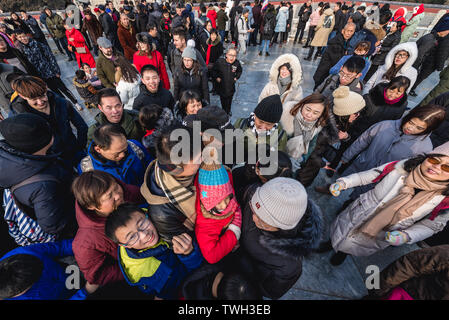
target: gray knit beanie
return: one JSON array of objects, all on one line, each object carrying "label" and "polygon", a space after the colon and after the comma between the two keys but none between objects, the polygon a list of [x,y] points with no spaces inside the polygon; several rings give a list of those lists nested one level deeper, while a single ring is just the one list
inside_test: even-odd
[{"label": "gray knit beanie", "polygon": [[191,47],[192,46],[188,46],[183,50],[182,54],[182,58],[189,58],[195,61],[197,60],[195,48]]},{"label": "gray knit beanie", "polygon": [[253,212],[262,220],[271,226],[284,230],[292,230],[299,222],[306,211],[308,199],[306,191],[302,184],[296,180],[290,178],[278,177],[267,182],[256,190],[250,202]]}]

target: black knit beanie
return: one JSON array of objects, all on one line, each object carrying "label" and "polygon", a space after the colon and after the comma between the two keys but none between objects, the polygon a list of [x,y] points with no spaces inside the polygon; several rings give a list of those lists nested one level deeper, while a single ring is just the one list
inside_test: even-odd
[{"label": "black knit beanie", "polygon": [[281,118],[283,110],[282,103],[279,95],[275,94],[277,95],[272,95],[265,98],[261,100],[257,106],[254,111],[255,115],[261,120],[271,123],[278,123]]},{"label": "black knit beanie", "polygon": [[52,131],[48,122],[43,118],[37,115],[29,113],[22,113],[6,119],[0,122],[0,133],[8,144],[17,150],[28,154],[32,154],[40,150],[49,144],[52,138]]}]

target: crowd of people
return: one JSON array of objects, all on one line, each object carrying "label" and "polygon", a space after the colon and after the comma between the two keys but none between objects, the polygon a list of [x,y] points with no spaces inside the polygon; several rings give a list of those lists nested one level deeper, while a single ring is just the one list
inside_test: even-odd
[{"label": "crowd of people", "polygon": [[[379,289],[369,291],[369,299],[444,299],[448,298],[449,234],[449,74],[449,12],[442,16],[429,32],[415,41],[417,27],[425,12],[424,5],[417,6],[408,20],[405,7],[392,11],[389,5],[319,2],[314,10],[311,0],[300,5],[293,43],[310,49],[303,58],[291,53],[280,54],[271,65],[267,81],[252,112],[231,124],[235,86],[244,71],[244,59],[248,46],[259,46],[259,56],[268,54],[273,44],[285,46],[292,29],[294,9],[290,2],[282,2],[277,8],[272,4],[234,1],[231,9],[223,2],[194,7],[189,3],[127,2],[117,10],[111,1],[93,8],[85,5],[80,12],[69,6],[62,14],[43,6],[39,22],[25,11],[12,14],[0,23],[0,135],[0,186],[3,192],[2,240],[0,264],[0,299],[122,299],[251,300],[280,298],[301,278],[303,257],[335,250],[329,262],[337,268],[349,256],[370,256],[388,247],[415,244],[426,248],[408,253],[381,272]],[[332,184],[315,186],[315,190],[331,198],[353,189],[329,227],[325,224],[325,214],[306,191],[322,169],[329,178],[337,177]],[[49,44],[51,38],[60,54],[77,64],[72,84],[84,102],[80,103],[61,78],[61,70]],[[408,96],[416,96],[415,89],[434,71],[440,71],[440,81],[416,107],[410,109]],[[304,95],[301,59],[310,61],[320,59],[313,76],[313,93]],[[67,287],[67,265],[78,267],[81,287]],[[79,112],[85,108],[97,111],[94,124],[88,126]],[[221,107],[211,104],[211,95],[219,95]]]}]

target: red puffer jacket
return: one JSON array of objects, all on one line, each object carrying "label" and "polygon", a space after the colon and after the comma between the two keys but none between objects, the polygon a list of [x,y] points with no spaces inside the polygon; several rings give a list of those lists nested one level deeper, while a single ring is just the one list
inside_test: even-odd
[{"label": "red puffer jacket", "polygon": [[[125,280],[120,269],[117,258],[118,245],[104,235],[104,231],[106,219],[82,208],[76,200],[75,206],[76,208],[76,217],[79,227],[72,245],[74,255],[79,267],[87,281],[93,284],[103,285],[111,282]],[[145,199],[141,196],[139,187],[125,184],[117,180],[124,190],[124,201],[138,204],[145,203]]]},{"label": "red puffer jacket", "polygon": [[133,63],[139,73],[144,65],[150,64],[156,67],[162,83],[164,88],[168,90],[170,89],[170,83],[162,55],[156,50],[151,52],[152,60],[146,55],[141,54],[138,50],[133,56]]}]

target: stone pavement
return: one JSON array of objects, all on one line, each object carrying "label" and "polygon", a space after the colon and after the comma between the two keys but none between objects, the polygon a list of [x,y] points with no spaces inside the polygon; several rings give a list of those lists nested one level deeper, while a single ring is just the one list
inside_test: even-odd
[{"label": "stone pavement", "polygon": [[[348,256],[344,263],[336,268],[328,262],[332,252],[320,254],[313,254],[303,261],[303,274],[295,285],[281,299],[294,300],[303,299],[308,300],[315,299],[338,300],[359,299],[368,293],[364,283],[367,276],[366,267],[370,265],[377,265],[380,270],[404,254],[419,248],[415,245],[407,245],[400,247],[391,247],[370,257],[356,257]],[[275,44],[270,50],[271,57],[258,56],[258,47],[249,47],[246,55],[243,59],[243,73],[236,87],[236,93],[232,104],[233,122],[240,117],[246,117],[256,107],[259,94],[268,80],[269,70],[273,61],[280,55],[286,53],[295,53],[300,59],[302,67],[303,87],[304,95],[312,94],[313,82],[312,76],[320,60],[312,62],[302,60],[307,55],[308,49],[304,49],[299,45],[288,44],[280,48]],[[314,186],[335,181],[336,177],[329,178],[321,171],[313,185],[307,188],[309,195],[322,209],[325,217],[326,225],[329,226],[339,208],[349,195],[349,191],[344,192],[337,198],[317,193],[313,190]],[[439,80],[438,74],[434,73],[420,85],[417,91],[418,97],[410,97],[409,106],[414,108]],[[62,70],[63,79],[68,86],[78,96],[71,83],[77,66],[75,62],[67,62],[63,56],[56,54],[57,58]],[[94,122],[93,117],[99,110],[84,110],[81,112],[88,125]],[[219,96],[211,96],[211,103],[220,106]],[[327,232],[324,237],[329,237]]]}]

